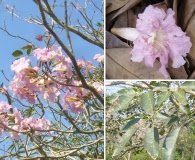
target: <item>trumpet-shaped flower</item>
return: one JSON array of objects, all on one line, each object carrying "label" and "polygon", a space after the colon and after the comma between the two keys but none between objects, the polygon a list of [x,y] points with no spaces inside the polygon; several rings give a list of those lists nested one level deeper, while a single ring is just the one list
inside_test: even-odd
[{"label": "trumpet-shaped flower", "polygon": [[17,73],[24,69],[28,68],[29,66],[30,68],[30,60],[25,58],[26,57],[22,57],[19,59],[14,61],[12,65],[11,64],[11,69]]},{"label": "trumpet-shaped flower", "polygon": [[94,57],[94,60],[98,61],[100,63],[104,61],[104,55],[98,54],[97,53]]},{"label": "trumpet-shaped flower", "polygon": [[162,9],[156,8],[150,5],[145,10],[143,13],[138,15],[138,19],[137,21],[136,28],[118,28],[120,29],[114,28],[112,29],[112,33],[116,34],[126,39],[133,41],[134,46],[131,52],[132,56],[131,60],[135,62],[139,62],[144,61],[147,67],[153,67],[154,62],[157,58],[160,62],[161,66],[159,70],[167,79],[168,75],[166,69],[168,66],[169,57],[172,61],[172,68],[178,68],[186,63],[184,58],[189,51],[192,45],[189,37],[187,37],[185,33],[175,24],[175,20],[173,16],[175,12],[169,8],[166,12]]},{"label": "trumpet-shaped flower", "polygon": [[145,61],[146,66],[153,67],[154,62],[158,57],[161,64],[161,68],[159,70],[165,77],[169,77],[168,76],[166,69],[168,66],[168,59],[171,58],[172,62],[172,67],[177,68],[185,64],[185,61],[183,57],[186,57],[186,55],[190,50],[192,44],[189,37],[187,37],[185,33],[175,24],[175,20],[173,16],[175,12],[171,9],[168,9],[167,12],[161,9],[154,7],[150,5],[145,9],[144,13],[138,15],[139,19],[138,18],[136,27],[140,35],[135,39],[134,43],[134,47],[132,51],[132,61],[137,62]]},{"label": "trumpet-shaped flower", "polygon": [[6,102],[2,101],[0,103],[0,114],[3,113],[13,107]]}]

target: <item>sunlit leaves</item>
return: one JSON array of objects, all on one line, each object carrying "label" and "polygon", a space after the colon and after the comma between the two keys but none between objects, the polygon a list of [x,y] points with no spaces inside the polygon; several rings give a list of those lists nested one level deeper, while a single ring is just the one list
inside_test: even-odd
[{"label": "sunlit leaves", "polygon": [[188,101],[187,103],[186,96],[186,94],[184,90],[179,88],[177,90],[173,92],[173,94],[179,103],[183,105],[187,105]]},{"label": "sunlit leaves", "polygon": [[134,97],[135,95],[135,91],[131,89],[123,89],[119,91],[110,96],[108,103],[110,103],[111,107],[112,109],[113,107],[113,112],[111,113],[114,113],[120,110],[125,109],[129,107],[130,103]]},{"label": "sunlit leaves", "polygon": [[181,86],[184,90],[188,91],[195,90],[195,81],[187,81],[183,83],[182,82]]},{"label": "sunlit leaves", "polygon": [[157,100],[157,106],[159,106],[170,97],[171,93],[172,92],[166,91],[164,92],[162,92],[158,95]]},{"label": "sunlit leaves", "polygon": [[[193,116],[195,110],[193,106],[194,102],[194,95],[190,91],[195,90],[195,83],[189,82],[176,82],[168,82],[148,83],[151,87],[146,87],[146,81],[142,86],[140,81],[135,86],[131,88],[135,91],[134,96],[131,100],[128,105],[129,109],[121,111],[114,115],[120,115],[118,131],[115,131],[120,135],[119,142],[115,147],[116,147],[114,155],[119,157],[128,149],[132,147],[132,148],[138,145],[143,145],[149,156],[153,159],[162,159],[162,155],[164,160],[172,160],[174,157],[174,152],[176,147],[176,143],[181,127],[177,126],[182,126],[186,124]],[[139,127],[139,128],[134,135],[133,131],[133,127]],[[125,91],[120,92],[116,94],[114,98],[120,98],[119,94]],[[120,102],[115,100],[114,100],[112,104]],[[123,96],[124,96],[128,93],[124,93]],[[131,133],[129,136],[126,134]],[[141,122],[144,121],[144,124]],[[122,133],[127,132],[124,134]]]},{"label": "sunlit leaves", "polygon": [[189,105],[184,105],[186,106],[182,105],[179,105],[179,107],[180,111],[186,114],[190,113],[190,110]]},{"label": "sunlit leaves", "polygon": [[170,116],[164,113],[158,113],[156,116],[157,119],[163,122],[168,122],[170,120]]},{"label": "sunlit leaves", "polygon": [[177,116],[173,116],[169,121],[167,124],[168,125],[170,125],[178,120],[180,118]]},{"label": "sunlit leaves", "polygon": [[156,159],[158,157],[159,153],[159,138],[158,129],[155,127],[153,127],[149,129],[148,130],[145,136],[144,141],[144,146],[145,148],[153,159]]},{"label": "sunlit leaves", "polygon": [[159,84],[153,88],[153,91],[167,91],[169,88],[167,85],[163,84]]},{"label": "sunlit leaves", "polygon": [[123,128],[122,126],[122,131],[129,129],[132,125],[136,124],[140,119],[141,118],[134,118],[134,119],[127,122]]},{"label": "sunlit leaves", "polygon": [[140,100],[141,106],[146,113],[148,114],[152,114],[153,112],[154,105],[154,101],[153,92],[151,91],[147,91],[149,92],[144,93],[140,96]]},{"label": "sunlit leaves", "polygon": [[179,132],[181,128],[182,127],[178,127],[174,128],[171,132],[169,132],[164,141],[163,146],[162,153],[163,151],[163,160],[173,160],[174,156],[174,151],[176,144],[177,139],[179,134]]},{"label": "sunlit leaves", "polygon": [[115,156],[119,154],[125,147],[125,146],[129,141],[129,140],[132,136],[137,130],[139,128],[134,128],[136,127],[132,128],[131,128],[128,130],[127,131],[120,139],[117,145],[117,146],[114,151],[113,156]]}]

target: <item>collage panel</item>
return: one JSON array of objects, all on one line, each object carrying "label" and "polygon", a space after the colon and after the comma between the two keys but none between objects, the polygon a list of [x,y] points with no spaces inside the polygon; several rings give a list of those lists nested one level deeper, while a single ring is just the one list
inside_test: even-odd
[{"label": "collage panel", "polygon": [[0,0],[0,88],[0,160],[104,160],[104,0],[4,0]]},{"label": "collage panel", "polygon": [[152,159],[161,160],[177,160],[186,159],[193,160],[195,156],[194,152],[195,148],[194,144],[195,140],[195,81],[107,81],[105,90],[106,98],[106,153],[106,160],[154,160]]},{"label": "collage panel", "polygon": [[195,4],[193,0],[132,0],[107,0],[106,3],[106,45],[106,78],[109,79],[195,79],[195,66],[194,68],[195,58],[195,50],[194,46],[195,41],[194,28],[194,12]]}]

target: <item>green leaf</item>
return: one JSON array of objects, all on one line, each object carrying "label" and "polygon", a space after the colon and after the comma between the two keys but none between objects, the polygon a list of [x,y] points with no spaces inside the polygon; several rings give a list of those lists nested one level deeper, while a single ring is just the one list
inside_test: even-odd
[{"label": "green leaf", "polygon": [[17,57],[23,55],[22,51],[18,50],[15,51],[11,54],[15,57]]},{"label": "green leaf", "polygon": [[111,95],[108,99],[107,103],[110,104],[111,104],[117,100],[118,96],[118,95],[119,94],[115,93]]},{"label": "green leaf", "polygon": [[112,113],[116,113],[117,111],[125,109],[129,107],[130,103],[134,97],[135,95],[135,91],[131,89],[123,89],[119,91],[118,92],[113,94],[114,95],[111,95],[109,100],[108,103],[110,103],[111,107],[113,107],[113,109]]},{"label": "green leaf", "polygon": [[186,99],[186,94],[184,90],[180,88],[177,89],[177,90],[173,92],[173,94],[179,103],[183,105],[187,105],[188,103]]},{"label": "green leaf", "polygon": [[173,123],[179,119],[179,117],[177,116],[175,116],[171,118],[167,124],[168,125],[172,124]]},{"label": "green leaf", "polygon": [[118,143],[118,144],[114,150],[113,156],[115,156],[119,154],[125,147],[125,146],[129,141],[129,140],[137,130],[139,128],[132,127],[134,128],[131,128],[124,134],[123,135],[120,139]]},{"label": "green leaf", "polygon": [[158,107],[170,97],[171,93],[172,92],[166,91],[164,92],[162,92],[158,95],[157,100],[157,105]]},{"label": "green leaf", "polygon": [[29,49],[27,49],[27,54],[29,55],[31,52],[31,48]]},{"label": "green leaf", "polygon": [[195,90],[195,81],[187,81],[181,84],[181,88],[182,88],[187,91]]},{"label": "green leaf", "polygon": [[122,131],[129,129],[130,127],[137,123],[140,119],[141,118],[134,118],[134,119],[126,123],[127,124],[123,126],[121,130]]},{"label": "green leaf", "polygon": [[21,49],[25,50],[32,49],[32,46],[30,45],[28,45],[21,48]]},{"label": "green leaf", "polygon": [[140,96],[141,104],[141,106],[146,113],[149,114],[153,114],[154,102],[153,92],[151,91],[147,91],[149,92],[144,93]]},{"label": "green leaf", "polygon": [[153,127],[149,129],[146,134],[144,140],[144,146],[145,148],[148,152],[150,156],[154,159],[156,159],[158,157],[159,153],[159,138],[158,129],[155,127]]},{"label": "green leaf", "polygon": [[162,137],[164,135],[165,131],[164,127],[163,130],[162,128],[159,133]]},{"label": "green leaf", "polygon": [[167,123],[170,119],[170,116],[164,113],[158,113],[156,116],[157,119]]},{"label": "green leaf", "polygon": [[153,88],[153,91],[166,91],[170,88],[166,85],[164,84],[160,84],[156,86]]},{"label": "green leaf", "polygon": [[99,27],[102,27],[102,25],[99,21],[96,25]]},{"label": "green leaf", "polygon": [[183,106],[184,105],[179,105],[179,108],[183,113],[188,114],[190,113],[190,110],[189,105]]},{"label": "green leaf", "polygon": [[173,160],[174,156],[174,152],[176,144],[177,139],[179,134],[179,132],[181,128],[182,127],[177,127],[174,129],[170,132],[169,132],[164,141],[162,150],[162,154],[163,160]]}]

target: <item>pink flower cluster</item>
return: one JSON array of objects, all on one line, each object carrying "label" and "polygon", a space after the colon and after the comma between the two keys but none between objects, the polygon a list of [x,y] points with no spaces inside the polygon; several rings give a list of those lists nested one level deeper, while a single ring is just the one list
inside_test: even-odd
[{"label": "pink flower cluster", "polygon": [[[64,106],[67,110],[70,106],[70,110],[74,113],[81,113],[83,111],[84,107],[84,100],[88,98],[90,96],[90,92],[87,90],[81,87],[79,87],[81,84],[81,82],[77,81],[73,81],[73,83],[72,84],[76,87],[69,87],[68,86],[67,91],[63,99]],[[98,91],[99,94],[103,94],[104,90],[104,85],[99,82],[95,82],[91,85]]]},{"label": "pink flower cluster", "polygon": [[1,124],[2,123],[6,126],[8,126],[9,122],[9,118],[7,117],[5,112],[6,112],[11,108],[13,107],[5,102],[1,101],[0,103],[0,135],[1,135],[5,132],[6,128]]},{"label": "pink flower cluster", "polygon": [[[32,117],[26,118],[24,119],[21,114],[19,110],[18,112],[18,109],[14,108],[14,112],[13,114],[9,114],[7,113],[10,108],[12,108],[12,106],[5,102],[1,101],[0,104],[0,135],[2,135],[7,129],[8,127],[8,131],[11,127],[12,130],[10,130],[10,138],[14,140],[19,140],[21,135],[20,131],[28,131],[32,133],[33,134],[37,134],[42,130],[49,130],[51,125],[50,121],[46,120],[45,118],[41,118],[37,119]],[[15,131],[17,132],[13,131],[13,130],[17,130]],[[14,124],[13,122],[14,120]]]},{"label": "pink flower cluster", "polygon": [[67,110],[70,107],[71,112],[76,113],[81,113],[83,111],[84,107],[84,99],[88,97],[89,93],[88,90],[85,89],[81,87],[78,86],[81,85],[81,82],[77,81],[73,81],[72,84],[76,86],[74,87],[68,87],[64,97],[63,100],[64,106]]},{"label": "pink flower cluster", "polygon": [[145,10],[143,13],[138,15],[139,19],[138,18],[136,27],[139,33],[139,35],[134,42],[134,47],[132,51],[132,61],[137,62],[145,61],[146,66],[153,67],[154,61],[158,58],[161,64],[161,68],[159,70],[165,77],[169,77],[166,69],[168,66],[168,61],[170,57],[172,61],[172,67],[177,68],[185,64],[185,61],[183,57],[186,57],[186,55],[190,50],[192,44],[189,37],[187,37],[185,33],[175,24],[175,20],[173,16],[175,12],[171,9],[169,9],[165,12],[163,9],[156,8],[150,5]]},{"label": "pink flower cluster", "polygon": [[[13,77],[13,81],[11,82],[9,87],[12,92],[16,95],[32,104],[35,103],[38,93],[48,102],[53,102],[61,95],[60,90],[65,88],[66,92],[64,99],[64,106],[67,110],[70,106],[70,110],[75,113],[79,113],[83,110],[84,102],[84,98],[88,97],[89,91],[81,87],[80,88],[81,82],[74,80],[74,75],[71,69],[71,63],[70,59],[65,57],[61,51],[61,47],[57,46],[53,46],[49,48],[39,48],[34,50],[34,55],[41,64],[42,68],[36,67],[31,67],[30,60],[23,57],[15,61],[11,66],[11,69],[17,74]],[[91,62],[85,62],[82,60],[77,60],[78,67],[88,70],[95,68]],[[94,86],[100,94],[103,94],[103,86],[100,82],[95,82],[91,85]],[[99,62],[103,62],[103,55],[98,54],[93,58]],[[67,83],[73,85],[73,87],[67,87],[59,84],[61,83]]]},{"label": "pink flower cluster", "polygon": [[104,55],[98,54],[97,53],[94,57],[94,60],[96,60],[100,63],[104,62]]},{"label": "pink flower cluster", "polygon": [[92,85],[97,91],[99,94],[103,94],[104,92],[104,85],[102,83],[98,82],[94,82]]},{"label": "pink flower cluster", "polygon": [[11,69],[15,71],[16,73],[17,74],[13,77],[13,81],[11,82],[9,87],[12,92],[16,95],[20,96],[21,99],[25,99],[30,103],[34,103],[36,99],[36,97],[35,90],[36,86],[32,81],[36,79],[37,75],[38,68],[37,67],[33,68],[30,67],[30,60],[23,57],[15,61],[14,62],[11,66]]},{"label": "pink flower cluster", "polygon": [[[36,93],[40,93],[44,99],[48,101],[49,102],[53,102],[60,94],[60,92],[61,86],[55,82],[51,80],[52,79],[45,75],[39,75],[40,68],[36,67],[32,68],[30,65],[30,60],[23,57],[13,62],[15,63],[13,63],[10,68],[16,72],[16,74],[13,78],[13,80],[10,84],[10,90],[16,95],[20,96],[21,99],[25,99],[30,103],[34,103],[36,99]],[[57,73],[55,74],[50,74],[51,77],[57,77],[59,81],[63,81],[69,79],[70,76],[71,78],[73,74],[70,68],[70,60],[63,55],[61,51],[61,47],[54,46],[49,50],[45,48],[41,49],[36,49],[34,52],[35,57],[43,63],[44,63],[48,61],[53,63],[53,72]]]}]

